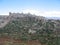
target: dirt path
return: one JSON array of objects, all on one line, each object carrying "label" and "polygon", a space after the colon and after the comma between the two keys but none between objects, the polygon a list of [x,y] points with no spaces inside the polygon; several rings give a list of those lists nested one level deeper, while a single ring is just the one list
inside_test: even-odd
[{"label": "dirt path", "polygon": [[23,43],[29,45],[41,45],[39,41],[34,40],[28,41],[24,41],[16,39],[6,38],[7,37],[3,38],[0,38],[0,44],[5,44],[5,42],[13,42],[14,44],[18,43],[19,44]]}]

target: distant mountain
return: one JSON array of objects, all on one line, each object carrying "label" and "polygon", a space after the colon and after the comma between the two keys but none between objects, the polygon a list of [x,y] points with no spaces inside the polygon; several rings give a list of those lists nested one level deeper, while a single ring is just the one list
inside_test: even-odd
[{"label": "distant mountain", "polygon": [[45,17],[48,19],[60,20],[60,17]]}]

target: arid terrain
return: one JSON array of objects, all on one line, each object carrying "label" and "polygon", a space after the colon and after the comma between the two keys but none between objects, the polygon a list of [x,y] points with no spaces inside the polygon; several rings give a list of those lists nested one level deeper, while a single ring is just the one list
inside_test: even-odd
[{"label": "arid terrain", "polygon": [[0,16],[0,45],[55,45],[59,44],[60,40],[60,20],[49,19],[47,18],[46,17],[33,15],[29,13],[28,14],[20,13],[11,13],[10,11],[9,16]]}]

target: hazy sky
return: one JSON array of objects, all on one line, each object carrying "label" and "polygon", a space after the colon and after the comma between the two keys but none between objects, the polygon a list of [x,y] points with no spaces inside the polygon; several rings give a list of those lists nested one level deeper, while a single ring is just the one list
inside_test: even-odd
[{"label": "hazy sky", "polygon": [[26,13],[30,12],[32,14],[41,15],[47,17],[45,16],[49,17],[53,17],[51,16],[56,17],[60,17],[60,0],[0,0],[0,15],[8,14],[10,12],[17,12],[15,13],[19,12],[23,12]]}]

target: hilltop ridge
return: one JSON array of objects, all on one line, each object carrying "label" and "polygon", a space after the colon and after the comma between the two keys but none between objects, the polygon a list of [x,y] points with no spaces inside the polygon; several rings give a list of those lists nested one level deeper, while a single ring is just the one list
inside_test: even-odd
[{"label": "hilltop ridge", "polygon": [[20,13],[13,13],[9,12],[9,16],[0,16],[0,28],[4,27],[4,26],[10,22],[12,20],[16,20],[18,18],[23,18],[25,21],[25,18],[29,18],[29,17],[33,18],[34,17],[36,19],[44,19],[44,17],[43,16],[39,16],[33,15],[29,13],[28,14]]}]

